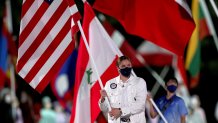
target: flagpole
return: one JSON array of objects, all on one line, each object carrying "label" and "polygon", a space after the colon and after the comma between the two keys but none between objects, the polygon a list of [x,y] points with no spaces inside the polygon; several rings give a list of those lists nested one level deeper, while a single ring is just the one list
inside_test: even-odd
[{"label": "flagpole", "polygon": [[214,42],[217,49],[218,52],[218,38],[216,34],[216,31],[215,31],[213,23],[210,15],[208,9],[204,0],[200,0],[200,4],[204,13],[206,17],[207,25],[208,25],[210,34],[213,36]]},{"label": "flagpole", "polygon": [[146,62],[143,57],[139,54],[137,54],[136,57],[144,66],[152,75],[162,87],[166,90],[166,88],[163,83],[165,83],[163,79],[158,75],[156,71],[153,70],[150,66],[146,65]]},{"label": "flagpole", "polygon": [[[159,90],[160,84],[156,81],[154,86],[153,87],[151,91],[152,96],[155,96],[157,92],[158,88]],[[160,74],[160,75],[163,79],[167,74],[169,70],[169,66],[165,66],[162,70]]]},{"label": "flagpole", "polygon": [[[166,91],[166,88],[163,84],[164,82],[162,78],[153,70],[151,69],[153,68],[151,68],[145,64],[146,62],[143,57],[139,54],[137,54],[136,57],[144,66],[146,68],[150,71],[148,72],[152,72],[151,73],[157,81],[157,83],[158,81],[161,86],[162,84],[162,86]],[[154,102],[152,98],[150,98],[150,100],[152,103],[152,104],[154,107],[158,112],[158,113],[165,123],[168,123],[164,116],[163,115],[160,111],[157,106]]]},{"label": "flagpole", "polygon": [[16,97],[15,94],[15,78],[14,73],[15,75],[14,71],[14,67],[12,63],[10,65],[10,74],[11,88],[11,94],[12,100],[13,100],[11,104],[12,106],[12,116],[15,121],[16,114],[16,110],[14,106],[13,107],[13,102],[14,102]]},{"label": "flagpole", "polygon": [[150,98],[150,100],[153,105],[159,114],[162,119],[165,123],[168,123],[164,116],[163,115],[154,102],[152,98]]},{"label": "flagpole", "polygon": [[215,3],[214,0],[210,0],[210,2],[218,18],[218,8],[217,8]]},{"label": "flagpole", "polygon": [[[94,70],[96,73],[100,87],[102,88],[100,89],[104,89],[104,87],[100,77],[95,63],[91,53],[90,49],[88,45],[87,40],[85,36],[84,32],[81,25],[80,21],[77,21],[79,29],[81,33],[81,35],[85,44],[87,50],[90,58],[91,60],[91,62],[94,68]],[[111,108],[110,102],[108,97],[105,98],[106,103],[110,104],[109,105],[109,110],[110,112]]]}]

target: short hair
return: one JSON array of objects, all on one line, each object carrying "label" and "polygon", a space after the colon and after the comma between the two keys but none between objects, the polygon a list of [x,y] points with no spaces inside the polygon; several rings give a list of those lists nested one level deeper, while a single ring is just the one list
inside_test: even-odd
[{"label": "short hair", "polygon": [[165,82],[165,85],[167,85],[167,84],[170,80],[174,81],[178,86],[178,82],[177,78],[173,77],[171,77],[168,79],[169,80]]},{"label": "short hair", "polygon": [[117,61],[116,64],[119,68],[120,63],[124,60],[129,60],[131,62],[130,58],[126,56],[120,56]]}]

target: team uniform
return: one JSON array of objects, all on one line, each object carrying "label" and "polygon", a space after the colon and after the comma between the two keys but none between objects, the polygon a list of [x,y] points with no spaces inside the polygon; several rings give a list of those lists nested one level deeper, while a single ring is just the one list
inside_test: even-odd
[{"label": "team uniform", "polygon": [[[120,76],[118,76],[110,80],[106,83],[105,88],[104,88],[107,93],[111,107],[116,108],[120,108],[122,112],[122,116],[117,119],[113,119],[115,118],[109,116],[109,113],[108,116],[108,122],[111,123],[127,123],[125,122],[132,123],[146,123],[145,114],[145,107],[147,92],[147,88],[145,80],[139,77],[135,77],[131,75],[129,79],[124,83],[120,80]],[[109,110],[109,105],[105,100],[102,104],[100,99],[99,103],[100,109],[104,112],[108,112]]]}]

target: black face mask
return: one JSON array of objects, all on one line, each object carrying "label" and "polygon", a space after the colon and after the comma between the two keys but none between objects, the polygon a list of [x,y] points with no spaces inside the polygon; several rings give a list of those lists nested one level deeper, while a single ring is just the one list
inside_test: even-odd
[{"label": "black face mask", "polygon": [[126,67],[124,68],[119,70],[122,75],[126,77],[129,77],[131,73],[132,68],[130,67]]},{"label": "black face mask", "polygon": [[167,90],[172,93],[174,93],[176,91],[177,87],[178,86],[173,85],[169,85],[168,87],[167,85]]}]

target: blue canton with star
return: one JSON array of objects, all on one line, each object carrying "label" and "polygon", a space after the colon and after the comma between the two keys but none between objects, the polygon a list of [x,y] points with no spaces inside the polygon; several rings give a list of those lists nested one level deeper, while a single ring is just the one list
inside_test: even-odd
[{"label": "blue canton with star", "polygon": [[46,3],[50,4],[55,0],[44,0]]}]

